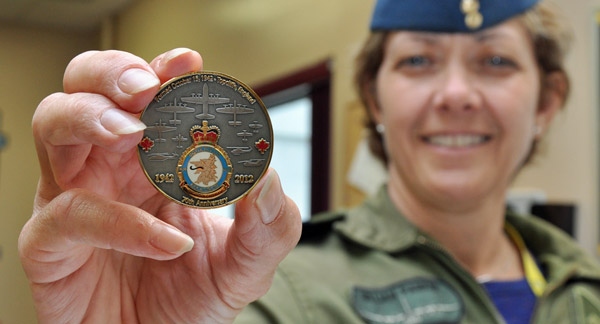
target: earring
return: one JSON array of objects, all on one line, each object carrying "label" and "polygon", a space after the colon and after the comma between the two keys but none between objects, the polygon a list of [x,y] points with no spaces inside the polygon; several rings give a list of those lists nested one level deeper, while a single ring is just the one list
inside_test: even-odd
[{"label": "earring", "polygon": [[385,129],[385,126],[382,124],[377,124],[375,128],[378,134],[379,133],[380,135],[384,133]]},{"label": "earring", "polygon": [[542,135],[543,131],[543,127],[540,125],[536,125],[535,131],[535,135],[538,136]]}]

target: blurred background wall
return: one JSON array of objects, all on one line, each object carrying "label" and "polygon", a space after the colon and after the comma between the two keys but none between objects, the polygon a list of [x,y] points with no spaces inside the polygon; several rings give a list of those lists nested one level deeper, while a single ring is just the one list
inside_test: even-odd
[{"label": "blurred background wall", "polygon": [[85,49],[97,47],[97,36],[84,35],[67,31],[56,31],[42,28],[0,23],[0,110],[2,114],[1,131],[8,139],[8,144],[0,153],[0,323],[35,323],[35,317],[32,310],[32,304],[27,282],[18,260],[17,239],[21,228],[31,214],[33,198],[39,175],[39,169],[31,129],[31,118],[38,103],[47,95],[62,90],[62,77],[65,66],[73,56]]},{"label": "blurred background wall", "polygon": [[[39,174],[30,126],[33,113],[39,101],[48,94],[61,90],[62,73],[69,60],[78,53],[90,49],[119,49],[129,51],[147,60],[174,47],[189,47],[203,54],[206,70],[219,71],[230,74],[250,85],[262,84],[324,60],[329,60],[332,73],[331,166],[331,207],[341,208],[357,204],[365,195],[347,182],[348,172],[358,143],[362,136],[361,129],[363,114],[352,87],[353,58],[365,36],[373,1],[353,0],[223,0],[219,1],[199,0],[148,0],[124,1],[91,17],[84,10],[84,6],[103,1],[26,0],[28,7],[10,15],[3,3],[10,0],[0,0],[0,56],[0,132],[8,137],[8,145],[0,153],[0,323],[36,323],[26,279],[19,264],[16,243],[20,229],[31,214],[32,200]],[[568,64],[574,86],[568,106],[558,117],[543,146],[542,153],[532,166],[522,172],[514,184],[517,189],[533,188],[545,192],[549,201],[573,203],[580,209],[575,236],[588,251],[595,253],[598,240],[598,154],[598,37],[596,12],[600,7],[600,0],[557,0],[576,30],[576,39]],[[51,11],[47,6],[59,4],[60,10]]]}]

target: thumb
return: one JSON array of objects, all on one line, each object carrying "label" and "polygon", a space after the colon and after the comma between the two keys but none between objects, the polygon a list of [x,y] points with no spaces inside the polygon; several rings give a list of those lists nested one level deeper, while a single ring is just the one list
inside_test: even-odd
[{"label": "thumb", "polygon": [[[233,287],[244,288],[239,290],[247,293],[242,296],[238,294],[233,294],[232,305],[238,305],[242,306],[262,296],[270,286],[276,267],[296,245],[300,237],[302,225],[299,211],[295,203],[284,194],[279,177],[274,170],[270,169],[265,176],[249,194],[236,205],[236,214],[234,223],[230,231],[227,243],[228,257],[225,261],[229,269],[236,269],[238,275],[229,277],[228,281],[234,280]],[[236,298],[244,298],[248,300],[236,300]]]}]

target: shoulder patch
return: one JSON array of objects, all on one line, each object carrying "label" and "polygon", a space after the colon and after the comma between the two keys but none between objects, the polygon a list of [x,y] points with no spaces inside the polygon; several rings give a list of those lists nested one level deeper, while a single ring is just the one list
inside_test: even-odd
[{"label": "shoulder patch", "polygon": [[357,312],[368,324],[449,324],[460,323],[464,313],[464,303],[456,290],[443,280],[432,278],[413,278],[381,288],[374,288],[354,287],[352,293],[352,305]]},{"label": "shoulder patch", "polygon": [[345,215],[342,213],[338,213],[336,214],[320,214],[315,216],[308,221],[302,224],[302,232],[300,240],[300,243],[305,243],[311,241],[319,240],[325,238],[332,230],[334,222],[344,219]]}]

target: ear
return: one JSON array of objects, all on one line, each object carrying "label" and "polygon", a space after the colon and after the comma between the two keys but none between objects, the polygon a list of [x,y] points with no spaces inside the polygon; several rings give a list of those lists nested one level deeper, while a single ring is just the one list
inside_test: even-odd
[{"label": "ear", "polygon": [[566,100],[568,89],[568,81],[564,72],[559,71],[557,72],[553,72],[546,76],[542,82],[542,86],[539,105],[536,115],[536,125],[542,129],[542,132],[535,135],[537,139],[541,138],[543,133],[550,125],[555,115],[564,105]]}]

